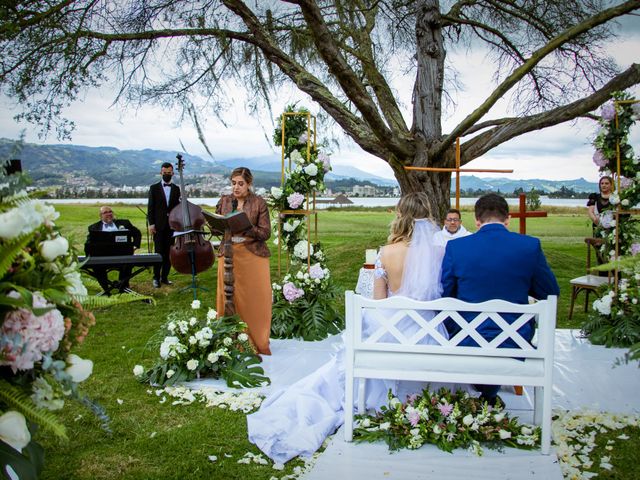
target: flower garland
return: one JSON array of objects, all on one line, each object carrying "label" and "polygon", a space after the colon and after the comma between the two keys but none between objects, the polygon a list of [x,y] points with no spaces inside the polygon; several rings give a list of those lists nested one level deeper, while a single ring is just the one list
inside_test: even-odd
[{"label": "flower garland", "polygon": [[1,163],[0,171],[0,468],[11,477],[10,471],[22,478],[35,478],[42,467],[43,450],[32,438],[32,428],[36,425],[66,439],[66,429],[51,412],[61,410],[68,399],[76,399],[93,409],[103,422],[103,428],[108,429],[108,418],[102,409],[80,394],[77,386],[91,375],[94,363],[69,352],[72,347],[83,342],[96,318],[84,306],[106,304],[111,300],[100,301],[88,296],[81,278],[76,254],[54,223],[60,215],[53,207],[37,199],[31,198],[26,189],[28,182],[26,175],[19,173],[8,174],[6,165]]},{"label": "flower garland", "polygon": [[[343,325],[343,318],[335,308],[338,290],[333,284],[321,243],[309,244],[304,214],[295,212],[304,209],[306,200],[316,192],[325,191],[324,177],[331,169],[329,156],[318,150],[309,136],[315,134],[309,127],[307,118],[308,110],[290,105],[285,110],[285,114],[278,118],[273,138],[275,145],[283,147],[284,154],[292,168],[285,169],[285,180],[282,188],[272,187],[268,202],[276,216],[272,221],[272,230],[280,232],[280,237],[274,239],[274,243],[284,249],[291,259],[291,268],[280,283],[276,282],[272,284],[274,299],[272,325],[272,335],[277,338],[303,338],[307,340],[318,340],[340,331]],[[285,117],[285,137],[283,146],[282,121]]]},{"label": "flower garland", "polygon": [[217,311],[209,309],[203,319],[197,316],[201,306],[199,299],[191,303],[192,312],[188,314],[183,312],[173,312],[168,315],[167,321],[160,329],[159,358],[153,367],[146,372],[142,365],[134,366],[134,373],[140,381],[149,382],[153,385],[170,385],[206,376],[225,379],[229,387],[254,387],[270,382],[264,375],[264,370],[259,366],[260,360],[253,351],[246,330],[246,324],[236,316],[217,317]]},{"label": "flower garland", "polygon": [[540,440],[540,427],[521,424],[503,411],[503,406],[493,407],[461,390],[453,392],[443,387],[435,393],[426,388],[422,393],[409,396],[406,402],[402,402],[389,391],[389,406],[382,406],[381,411],[372,416],[368,415],[357,415],[354,436],[355,441],[385,441],[391,450],[397,450],[401,448],[416,449],[427,443],[435,444],[440,449],[450,452],[457,448],[466,448],[477,455],[482,455],[482,444],[495,448],[506,446],[527,449],[535,448]]},{"label": "flower garland", "polygon": [[[618,285],[606,285],[600,298],[596,299],[593,304],[593,311],[583,326],[583,330],[593,343],[611,346],[631,346],[640,342],[640,245],[640,220],[632,215],[624,214],[618,216],[618,226],[613,211],[619,204],[623,209],[640,208],[640,158],[635,155],[633,149],[628,142],[630,129],[640,117],[640,104],[632,102],[631,97],[623,92],[615,92],[611,101],[601,107],[600,128],[593,143],[596,149],[593,158],[601,173],[613,177],[616,189],[610,196],[611,208],[602,212],[596,234],[606,241],[601,248],[604,257],[614,262],[600,268],[618,268],[621,275]],[[617,152],[618,144],[620,153],[620,172],[617,171]],[[616,229],[618,236],[618,245],[620,258],[616,259]],[[614,121],[617,113],[618,127]]]}]

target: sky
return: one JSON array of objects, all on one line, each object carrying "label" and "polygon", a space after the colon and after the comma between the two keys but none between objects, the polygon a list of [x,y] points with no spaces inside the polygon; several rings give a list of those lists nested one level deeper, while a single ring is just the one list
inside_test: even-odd
[{"label": "sky", "polygon": [[[151,106],[135,110],[111,104],[116,95],[106,87],[89,91],[65,111],[65,115],[77,125],[70,141],[60,141],[52,134],[45,138],[39,137],[37,127],[13,121],[13,117],[20,108],[6,96],[0,97],[0,136],[15,139],[24,131],[26,141],[34,143],[70,143],[89,146],[109,146],[121,149],[149,149],[182,151],[181,141],[188,153],[210,159],[189,120],[178,126],[175,120],[176,113]],[[479,173],[472,174],[481,177],[501,177],[519,179],[541,178],[553,180],[584,179],[597,182],[598,172],[591,159],[593,154],[591,143],[597,126],[594,121],[581,119],[577,121],[530,133],[508,142],[466,165],[465,168],[514,169],[511,174]],[[270,142],[273,130],[273,119],[266,113],[256,118],[246,113],[242,105],[243,92],[238,91],[234,108],[223,114],[227,128],[214,119],[206,120],[203,126],[205,137],[215,160],[244,157],[254,157],[281,153]],[[465,87],[454,96],[457,107],[449,112],[442,129],[447,132],[478,105],[494,87],[491,78],[494,68],[481,51],[473,50],[461,52],[450,51],[448,55],[454,62]],[[391,169],[384,161],[363,151],[348,138],[338,148],[331,147],[332,164],[352,166],[373,174],[388,178],[394,178]],[[624,33],[609,52],[623,69],[640,60],[640,17],[635,17],[626,26]],[[296,102],[316,114],[319,108],[304,94],[293,89],[272,100],[274,116],[278,115],[288,104]],[[410,100],[413,78],[404,77],[398,73],[393,84],[398,92],[401,104],[406,105],[405,117],[411,124]],[[500,101],[483,120],[512,114],[506,110],[506,102]],[[632,132],[632,144],[640,154],[640,134],[637,127]],[[636,88],[630,92],[640,99],[640,89]],[[318,136],[322,138],[323,126],[318,124]]]}]

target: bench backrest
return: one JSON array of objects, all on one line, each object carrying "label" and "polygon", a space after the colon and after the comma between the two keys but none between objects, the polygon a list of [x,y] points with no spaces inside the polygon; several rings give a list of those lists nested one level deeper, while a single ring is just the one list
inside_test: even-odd
[{"label": "bench backrest", "polygon": [[[398,296],[380,300],[371,300],[347,290],[345,302],[347,345],[355,351],[363,350],[374,351],[463,355],[476,355],[502,357],[535,358],[549,358],[549,353],[553,352],[556,316],[557,296],[552,296],[532,304],[516,304],[500,300],[493,300],[480,303],[469,303],[453,298],[444,298],[423,302]],[[535,348],[518,333],[518,329],[533,319],[537,327],[537,339]],[[475,330],[488,319],[499,328],[498,335],[489,342]],[[461,330],[449,340],[438,331],[438,326],[448,320],[456,322]],[[414,323],[410,336],[405,335],[406,328],[398,329],[400,321],[406,326],[407,322]],[[510,339],[520,348],[498,348],[506,339]],[[426,336],[430,336],[437,341],[437,345],[419,344]],[[461,346],[460,342],[468,338],[474,339],[478,346]]]}]

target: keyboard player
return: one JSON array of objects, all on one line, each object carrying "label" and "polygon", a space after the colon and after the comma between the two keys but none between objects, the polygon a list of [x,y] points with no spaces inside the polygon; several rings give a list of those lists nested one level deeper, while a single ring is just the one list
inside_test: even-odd
[{"label": "keyboard player", "polygon": [[[111,206],[100,206],[100,220],[87,228],[89,233],[85,245],[85,254],[92,256],[133,255],[135,249],[139,248],[141,243],[141,232],[127,219],[114,219],[114,213]],[[92,266],[94,276],[105,292],[109,293],[110,289],[107,267]],[[119,268],[119,289],[121,293],[129,289],[129,280],[133,267],[129,265],[124,265]]]}]

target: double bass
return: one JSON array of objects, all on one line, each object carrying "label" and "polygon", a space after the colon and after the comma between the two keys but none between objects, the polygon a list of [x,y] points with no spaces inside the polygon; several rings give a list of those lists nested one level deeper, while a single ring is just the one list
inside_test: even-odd
[{"label": "double bass", "polygon": [[170,262],[174,269],[180,273],[194,275],[210,268],[215,260],[213,248],[211,242],[205,239],[205,232],[201,229],[205,222],[205,218],[200,207],[192,203],[188,202],[183,177],[184,161],[181,155],[177,154],[181,193],[181,202],[169,212],[169,222],[171,229],[175,231],[174,242],[170,250]]}]

